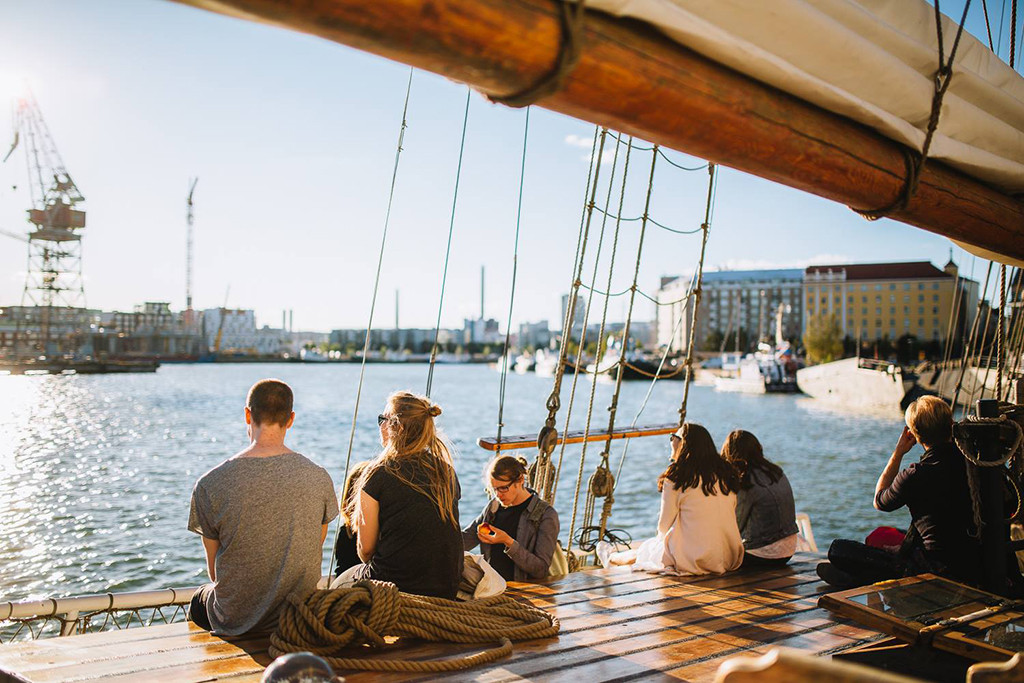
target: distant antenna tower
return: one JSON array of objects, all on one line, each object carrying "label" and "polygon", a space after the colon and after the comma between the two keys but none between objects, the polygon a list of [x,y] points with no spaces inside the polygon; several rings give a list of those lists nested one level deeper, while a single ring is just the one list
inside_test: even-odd
[{"label": "distant antenna tower", "polygon": [[187,247],[186,270],[186,311],[191,312],[193,307],[192,303],[193,283],[193,263],[194,231],[193,194],[199,178],[190,179],[190,186],[187,201]]},{"label": "distant antenna tower", "polygon": [[26,87],[27,94],[17,101],[14,114],[14,140],[3,161],[7,160],[24,137],[31,196],[33,208],[28,210],[28,220],[33,226],[28,235],[28,269],[21,306],[43,307],[40,323],[42,349],[49,354],[50,332],[55,313],[61,313],[64,321],[77,324],[81,322],[73,309],[85,307],[85,297],[82,276],[81,231],[85,226],[85,212],[74,207],[85,199],[66,170],[34,96]]}]

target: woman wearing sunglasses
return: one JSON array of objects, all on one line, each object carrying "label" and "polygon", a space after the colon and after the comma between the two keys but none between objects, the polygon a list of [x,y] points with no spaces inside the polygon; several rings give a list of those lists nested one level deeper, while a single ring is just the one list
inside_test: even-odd
[{"label": "woman wearing sunglasses", "polygon": [[463,553],[458,522],[458,506],[461,490],[453,465],[451,446],[435,426],[433,419],[441,414],[441,408],[424,397],[401,391],[389,396],[384,412],[378,417],[382,453],[369,463],[359,479],[357,492],[345,513],[357,528],[357,551],[362,563],[344,572],[331,586],[347,585],[362,578],[394,582],[403,592],[451,599],[455,598],[463,566]]},{"label": "woman wearing sunglasses", "polygon": [[526,464],[522,460],[507,455],[496,458],[486,467],[484,476],[487,487],[493,496],[476,520],[462,531],[465,551],[481,544],[483,558],[505,579],[511,581],[529,581],[547,577],[556,548],[559,526],[558,512],[526,485]]}]

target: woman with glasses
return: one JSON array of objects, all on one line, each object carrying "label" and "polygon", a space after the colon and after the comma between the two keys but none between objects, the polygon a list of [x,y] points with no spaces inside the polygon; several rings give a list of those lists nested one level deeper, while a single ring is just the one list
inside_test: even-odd
[{"label": "woman with glasses", "polygon": [[526,461],[507,455],[494,459],[485,469],[485,484],[494,497],[485,507],[477,519],[462,531],[464,550],[470,550],[480,543],[483,557],[505,579],[511,581],[529,581],[547,577],[556,548],[559,529],[558,512],[526,485]]},{"label": "woman with glasses", "polygon": [[335,587],[363,579],[371,579],[392,582],[403,592],[454,599],[457,591],[463,566],[463,552],[458,523],[458,503],[461,491],[452,460],[452,448],[435,426],[434,419],[441,414],[441,408],[424,397],[402,390],[390,396],[383,413],[378,416],[382,453],[367,465],[359,479],[357,491],[345,512],[356,528],[357,550],[362,563],[346,571],[331,584]]}]

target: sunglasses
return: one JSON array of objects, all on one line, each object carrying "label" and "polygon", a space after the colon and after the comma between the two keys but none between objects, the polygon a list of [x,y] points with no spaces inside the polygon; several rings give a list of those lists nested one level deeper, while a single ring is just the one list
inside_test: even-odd
[{"label": "sunglasses", "polygon": [[378,426],[380,426],[389,419],[390,419],[389,416],[383,414],[379,414],[377,417],[378,422]]},{"label": "sunglasses", "polygon": [[521,480],[516,478],[516,480],[506,485],[497,487],[493,487],[494,492],[499,494],[503,494],[509,492],[510,488],[517,484]]}]

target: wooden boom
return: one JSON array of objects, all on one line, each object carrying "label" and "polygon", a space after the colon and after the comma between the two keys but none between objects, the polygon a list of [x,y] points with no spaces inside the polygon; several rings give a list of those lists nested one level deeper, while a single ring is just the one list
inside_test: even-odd
[{"label": "wooden boom", "polygon": [[[738,73],[677,44],[641,22],[611,18],[593,10],[587,13],[580,60],[557,93],[538,101],[539,106],[611,128],[860,209],[872,209],[889,204],[900,192],[905,174],[903,147],[870,129]],[[554,64],[560,45],[559,0],[304,0],[175,0],[226,15],[273,24],[313,34],[463,82],[489,95],[510,95],[536,82]],[[926,163],[917,192],[904,211],[893,213],[892,218],[1016,260],[1024,260],[1024,203],[934,160]]]},{"label": "wooden boom", "polygon": [[[678,430],[679,426],[675,424],[664,424],[652,426],[616,428],[610,433],[606,430],[591,431],[587,436],[583,430],[571,431],[559,436],[556,445],[564,443],[569,444],[588,442],[634,438],[652,436],[669,435]],[[503,451],[537,447],[537,435],[527,435],[502,437],[499,448]],[[478,439],[478,445],[486,450],[497,451],[499,444],[495,438],[483,437]]]}]

